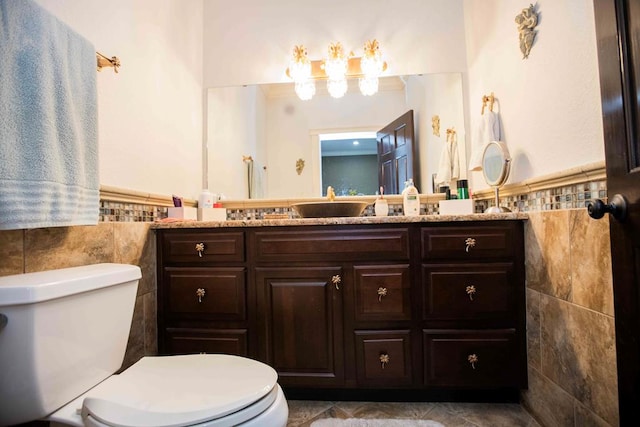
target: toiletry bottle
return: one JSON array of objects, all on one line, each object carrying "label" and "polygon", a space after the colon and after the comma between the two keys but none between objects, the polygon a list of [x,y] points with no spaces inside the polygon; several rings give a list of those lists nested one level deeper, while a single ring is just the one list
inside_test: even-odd
[{"label": "toiletry bottle", "polygon": [[388,214],[388,205],[387,200],[383,198],[383,188],[381,185],[380,189],[380,193],[376,200],[374,205],[375,215],[378,216],[387,216]]},{"label": "toiletry bottle", "polygon": [[416,187],[414,186],[413,179],[409,179],[409,180],[406,184],[406,186],[402,193],[403,197],[403,211],[405,216],[415,216],[419,215],[420,207],[419,193]]},{"label": "toiletry bottle", "polygon": [[205,189],[200,193],[200,195],[198,201],[198,207],[201,208],[212,208],[214,203],[213,199],[213,195],[209,190]]},{"label": "toiletry bottle", "polygon": [[458,199],[468,199],[469,197],[468,186],[468,182],[466,179],[462,179],[457,181],[457,191]]}]

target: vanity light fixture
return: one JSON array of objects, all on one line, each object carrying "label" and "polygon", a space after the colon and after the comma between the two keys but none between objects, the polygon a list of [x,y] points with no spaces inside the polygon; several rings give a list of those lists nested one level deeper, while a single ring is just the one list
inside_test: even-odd
[{"label": "vanity light fixture", "polygon": [[348,88],[347,78],[358,78],[360,91],[363,95],[370,96],[378,92],[378,80],[380,76],[387,68],[387,64],[382,58],[378,41],[374,39],[366,42],[364,48],[364,55],[360,57],[355,57],[352,51],[347,56],[340,41],[329,45],[327,58],[321,60],[309,61],[305,47],[301,45],[294,46],[293,56],[285,73],[294,81],[296,93],[300,99],[305,100],[311,99],[315,93],[315,80],[327,80],[327,90],[332,97],[337,98],[343,97]]}]

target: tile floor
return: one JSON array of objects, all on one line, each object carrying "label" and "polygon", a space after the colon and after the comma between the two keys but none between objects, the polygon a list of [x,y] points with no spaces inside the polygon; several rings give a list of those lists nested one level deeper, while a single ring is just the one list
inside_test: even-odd
[{"label": "tile floor", "polygon": [[324,418],[380,418],[403,419],[427,419],[439,422],[448,427],[537,427],[541,426],[518,404],[508,404],[430,402],[354,402],[348,401],[342,402],[290,400],[289,405],[289,414],[288,427],[309,427],[313,421]]}]

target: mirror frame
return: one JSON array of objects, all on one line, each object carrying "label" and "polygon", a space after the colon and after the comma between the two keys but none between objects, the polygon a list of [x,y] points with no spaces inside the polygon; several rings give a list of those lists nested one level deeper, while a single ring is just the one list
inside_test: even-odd
[{"label": "mirror frame", "polygon": [[[502,186],[507,181],[510,172],[511,158],[505,143],[501,141],[491,141],[484,147],[482,158],[482,169],[484,178],[487,184],[494,188]],[[501,156],[501,161],[502,165],[499,176],[494,181],[487,176],[485,162],[488,150],[492,147],[497,147]]]}]

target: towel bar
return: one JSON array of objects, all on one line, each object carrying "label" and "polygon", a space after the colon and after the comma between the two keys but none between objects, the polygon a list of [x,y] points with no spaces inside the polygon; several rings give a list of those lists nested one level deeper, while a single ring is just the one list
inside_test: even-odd
[{"label": "towel bar", "polygon": [[97,65],[97,71],[101,71],[102,67],[113,67],[115,73],[118,73],[118,69],[120,66],[120,60],[115,56],[109,58],[103,55],[96,51]]}]

